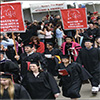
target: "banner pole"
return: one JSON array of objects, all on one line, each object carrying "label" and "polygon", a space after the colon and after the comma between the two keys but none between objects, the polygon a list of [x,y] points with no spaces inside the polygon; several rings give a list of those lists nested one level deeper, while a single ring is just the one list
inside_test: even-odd
[{"label": "banner pole", "polygon": [[[80,44],[80,41],[78,36],[77,39],[78,44]],[[78,29],[76,29],[76,34],[79,35]]]},{"label": "banner pole", "polygon": [[77,37],[78,44],[80,44],[79,37]]},{"label": "banner pole", "polygon": [[15,39],[14,34],[12,31],[12,36],[14,44],[15,51],[16,57],[18,55],[16,47]]}]

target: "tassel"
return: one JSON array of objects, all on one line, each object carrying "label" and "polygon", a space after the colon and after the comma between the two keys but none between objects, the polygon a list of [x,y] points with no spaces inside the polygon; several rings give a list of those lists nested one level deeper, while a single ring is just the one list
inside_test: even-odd
[{"label": "tassel", "polygon": [[27,70],[29,70],[30,64],[30,62],[27,62]]},{"label": "tassel", "polygon": [[13,75],[11,75],[12,81],[14,83],[15,83],[14,80]]}]

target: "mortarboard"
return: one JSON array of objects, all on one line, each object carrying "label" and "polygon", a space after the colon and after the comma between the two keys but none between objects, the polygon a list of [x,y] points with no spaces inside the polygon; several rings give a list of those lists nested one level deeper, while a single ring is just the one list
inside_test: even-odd
[{"label": "mortarboard", "polygon": [[94,23],[94,25],[98,25],[98,23]]},{"label": "mortarboard", "polygon": [[5,72],[4,74],[0,74],[0,78],[11,78],[9,79],[13,80],[13,75],[11,73]]},{"label": "mortarboard", "polygon": [[61,59],[64,58],[69,58],[69,56],[67,55],[61,55]]},{"label": "mortarboard", "polygon": [[25,48],[26,46],[32,48],[33,46],[33,44],[25,43],[24,46]]},{"label": "mortarboard", "polygon": [[89,21],[91,22],[88,22],[88,24],[94,24],[93,21]]},{"label": "mortarboard", "polygon": [[89,42],[93,43],[94,42],[93,39],[85,39],[85,42]]},{"label": "mortarboard", "polygon": [[50,45],[53,46],[53,43],[51,42],[48,42],[46,43]]},{"label": "mortarboard", "polygon": [[67,35],[65,38],[71,38],[72,40],[72,36]]},{"label": "mortarboard", "polygon": [[27,63],[27,70],[29,70],[30,64],[37,64],[35,65],[39,66],[39,62],[34,60],[35,59],[30,59]]}]

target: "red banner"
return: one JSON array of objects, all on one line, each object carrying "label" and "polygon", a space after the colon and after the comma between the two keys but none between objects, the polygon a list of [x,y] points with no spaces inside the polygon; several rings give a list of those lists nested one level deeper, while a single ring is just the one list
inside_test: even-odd
[{"label": "red banner", "polygon": [[67,30],[74,29],[87,28],[87,20],[86,9],[84,8],[80,8],[76,9],[63,9],[62,8],[61,13],[63,24],[64,29]]},{"label": "red banner", "polygon": [[1,23],[0,28],[0,32],[24,32],[25,30],[24,21],[23,20],[23,16],[22,12],[21,3],[17,3],[19,2],[15,3],[6,3],[0,4],[0,25]]}]

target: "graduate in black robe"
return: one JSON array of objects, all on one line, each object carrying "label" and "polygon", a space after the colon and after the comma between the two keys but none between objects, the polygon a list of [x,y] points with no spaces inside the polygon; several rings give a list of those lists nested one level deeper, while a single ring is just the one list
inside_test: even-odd
[{"label": "graduate in black robe", "polygon": [[85,40],[85,46],[86,48],[81,49],[81,52],[80,50],[79,55],[77,59],[77,62],[85,66],[83,67],[91,74],[93,78],[89,81],[91,81],[92,88],[92,92],[93,94],[97,94],[98,90],[98,88],[100,77],[100,53],[98,49],[97,48],[93,48],[92,45],[93,45],[93,41],[91,40]]},{"label": "graduate in black robe", "polygon": [[[21,85],[14,83],[13,84],[13,80],[12,76],[13,78],[12,74],[8,73],[3,73],[1,74],[0,75],[0,99],[5,99],[3,100],[7,99],[9,100],[13,99],[11,100],[18,99],[25,99],[30,100],[31,99],[28,93],[25,88]],[[2,92],[3,91],[5,92]]]},{"label": "graduate in black robe", "polygon": [[98,35],[97,36],[98,30],[97,28],[94,28],[94,24],[91,20],[88,24],[89,24],[89,28],[83,33],[85,33],[85,37],[88,39],[93,39],[94,42],[95,39]]},{"label": "graduate in black robe", "polygon": [[27,60],[28,62],[31,58],[35,60],[35,61],[39,60],[41,63],[42,70],[43,69],[47,69],[45,68],[47,64],[46,61],[45,57],[41,56],[43,55],[39,53],[37,53],[34,51],[35,49],[33,46],[33,44],[25,44],[25,48],[24,46],[25,50],[25,53],[23,53],[19,56],[15,56],[16,59],[18,59],[18,63],[21,64],[21,74],[22,78],[23,78],[27,71]]},{"label": "graduate in black robe", "polygon": [[32,58],[30,64],[28,67],[29,67],[29,71],[27,72],[25,77],[24,77],[22,81],[22,85],[26,88],[30,95],[32,99],[44,99],[42,100],[47,99],[55,99],[57,96],[58,98],[58,96],[60,92],[56,82],[52,75],[47,72],[43,71],[41,73],[40,69],[39,62],[34,62]]},{"label": "graduate in black robe", "polygon": [[10,60],[5,58],[4,55],[4,51],[0,50],[0,72],[8,72],[12,74],[13,74],[14,78],[14,80],[17,84],[19,80],[20,80],[19,73],[19,66]]},{"label": "graduate in black robe", "polygon": [[44,53],[45,58],[46,57],[48,64],[47,68],[48,72],[50,72],[53,76],[57,76],[57,71],[56,70],[57,64],[55,55],[61,56],[60,55],[62,54],[61,50],[57,49],[58,48],[53,48],[53,43],[49,42],[47,42],[47,48]]},{"label": "graduate in black robe", "polygon": [[[69,64],[69,57],[66,55],[62,55],[61,57],[62,63],[59,65],[58,70],[60,70],[59,73],[61,76],[60,82],[59,84],[62,88],[63,96],[68,97],[74,100],[77,100],[77,98],[80,98],[80,94],[79,93],[83,82],[87,80],[92,77],[82,66],[82,65],[79,64],[75,62],[73,62]],[[66,71],[68,73],[63,72],[65,73],[61,72],[62,69]]]}]

